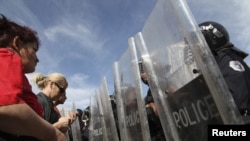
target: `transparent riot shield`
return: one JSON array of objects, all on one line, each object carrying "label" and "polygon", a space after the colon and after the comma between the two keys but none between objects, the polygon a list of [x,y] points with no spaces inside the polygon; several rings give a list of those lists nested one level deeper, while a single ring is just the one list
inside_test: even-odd
[{"label": "transparent riot shield", "polygon": [[[60,108],[62,109],[59,109],[60,114],[63,118],[64,117],[68,114],[67,110],[63,109],[65,108]],[[70,139],[70,137],[68,132],[66,132],[65,135],[66,136],[69,141]]]},{"label": "transparent riot shield", "polygon": [[105,121],[106,116],[105,118],[104,113],[104,109],[102,103],[103,105],[101,98],[102,98],[101,94],[103,94],[99,91],[101,90],[100,89],[96,90],[96,95],[98,110],[99,108],[100,122],[102,124],[100,124],[102,128],[102,132],[103,136],[102,140],[105,141],[109,141],[108,137],[107,128],[105,123],[106,119]]},{"label": "transparent riot shield", "polygon": [[[81,132],[79,120],[79,118],[82,118],[77,116],[75,121],[70,125],[70,131],[72,135],[73,141],[82,141]],[[76,113],[77,112],[76,107],[74,102],[73,104],[71,112],[74,113]]]},{"label": "transparent riot shield", "polygon": [[[129,48],[128,48],[118,62],[114,64],[114,72],[116,95],[121,98],[118,102],[117,100],[118,105],[118,109],[121,110],[122,114],[125,117],[118,116],[118,118],[122,118],[118,121],[120,122],[124,122],[120,124],[120,128],[121,140],[132,141],[136,141],[141,140],[145,141],[150,140],[150,135],[148,126],[147,121],[146,112],[144,107],[144,103],[141,90],[139,73],[138,65],[138,61],[136,57],[135,46],[134,44],[130,44]],[[122,137],[124,134],[125,138]],[[125,122],[121,121],[124,120]]]},{"label": "transparent riot shield", "polygon": [[106,82],[106,78],[104,77],[103,77],[101,86],[99,90],[100,91],[99,96],[100,94],[100,101],[102,106],[101,106],[103,113],[104,120],[107,133],[107,135],[108,141],[119,141],[117,130],[116,123],[114,117],[113,110],[111,104],[111,100],[109,94],[109,93]]},{"label": "transparent riot shield", "polygon": [[184,0],[158,0],[154,8],[144,26],[141,32],[135,35],[135,40],[145,67],[145,70],[149,77],[149,82],[153,97],[157,105],[157,109],[162,123],[167,140],[176,141],[203,141],[207,139],[207,125],[212,124],[244,124],[232,97],[213,57],[187,5]]},{"label": "transparent riot shield", "polygon": [[92,97],[91,96],[90,107],[90,117],[89,136],[89,140],[92,141],[108,141],[105,132],[107,131],[105,131],[103,115],[101,110],[100,107],[98,100],[98,90],[96,90],[96,95]]},{"label": "transparent riot shield", "polygon": [[130,54],[131,58],[132,70],[132,75],[134,83],[137,100],[137,101],[139,116],[141,123],[139,124],[141,124],[143,139],[145,141],[151,140],[149,129],[148,121],[147,117],[147,113],[146,111],[144,98],[143,93],[140,73],[139,66],[139,62],[137,57],[138,55],[135,44],[134,38],[132,36],[128,41]]},{"label": "transparent riot shield", "polygon": [[121,92],[121,87],[119,77],[118,66],[118,62],[114,62],[113,66],[114,82],[114,89],[115,87],[114,92],[115,90],[114,94],[116,98],[116,105],[118,121],[119,130],[120,140],[123,141],[128,141],[128,135],[126,126],[125,117],[124,106],[122,97]]}]

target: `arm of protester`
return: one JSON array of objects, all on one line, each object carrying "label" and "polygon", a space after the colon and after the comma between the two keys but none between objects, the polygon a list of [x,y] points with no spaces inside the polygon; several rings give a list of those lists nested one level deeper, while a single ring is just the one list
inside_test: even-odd
[{"label": "arm of protester", "polygon": [[5,122],[0,122],[0,130],[11,134],[19,136],[19,135],[28,136],[32,136],[42,141],[67,141],[67,139],[64,134],[55,128],[53,126],[38,115],[25,103],[21,103],[23,104],[16,104],[4,106],[0,106],[0,121],[4,121]]},{"label": "arm of protester", "polygon": [[60,117],[62,118],[58,118],[60,119],[55,123],[52,125],[64,133],[68,130],[69,125],[71,124],[71,119],[72,121],[71,117]]},{"label": "arm of protester", "polygon": [[70,123],[72,124],[77,118],[79,114],[77,112],[75,113],[70,113],[69,117],[71,118]]}]

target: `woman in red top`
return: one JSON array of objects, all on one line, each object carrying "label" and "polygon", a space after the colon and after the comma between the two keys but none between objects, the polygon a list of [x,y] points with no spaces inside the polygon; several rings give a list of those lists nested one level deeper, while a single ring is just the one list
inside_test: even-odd
[{"label": "woman in red top", "polygon": [[20,25],[7,19],[4,15],[0,15],[0,74],[0,140],[10,141],[11,140],[21,140],[25,136],[35,137],[29,140],[55,141],[65,141],[67,140],[65,136],[59,130],[55,128],[49,123],[43,119],[43,110],[37,99],[36,95],[32,92],[31,87],[25,75],[27,73],[31,73],[35,71],[36,65],[39,61],[36,54],[39,48],[39,43],[40,43],[35,31],[34,31],[28,27]]}]

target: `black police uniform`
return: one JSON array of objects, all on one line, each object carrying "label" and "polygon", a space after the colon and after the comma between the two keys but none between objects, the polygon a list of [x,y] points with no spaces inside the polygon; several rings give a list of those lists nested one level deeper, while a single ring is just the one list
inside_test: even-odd
[{"label": "black police uniform", "polygon": [[217,51],[215,55],[214,55],[218,65],[222,73],[224,78],[233,97],[236,104],[242,115],[250,115],[250,99],[250,70],[248,66],[244,61],[245,56],[241,52],[237,51],[233,45],[233,44],[229,43],[222,49],[218,51]]},{"label": "black police uniform", "polygon": [[[159,118],[160,117],[156,115],[151,107],[146,107],[146,109],[148,121],[150,131],[151,141],[166,141],[163,129],[161,125],[161,123]],[[151,92],[151,91],[149,88],[146,96],[144,99],[145,100],[145,104],[150,104],[148,103],[154,102]]]},{"label": "black police uniform", "polygon": [[203,35],[204,35],[206,41],[209,47],[213,54],[218,65],[231,93],[236,105],[243,116],[247,116],[250,115],[249,111],[250,109],[250,70],[248,66],[244,61],[244,58],[249,55],[248,54],[238,49],[230,42],[229,35],[225,27],[220,24],[216,22],[210,21],[205,21],[207,22],[200,23],[199,26]]}]

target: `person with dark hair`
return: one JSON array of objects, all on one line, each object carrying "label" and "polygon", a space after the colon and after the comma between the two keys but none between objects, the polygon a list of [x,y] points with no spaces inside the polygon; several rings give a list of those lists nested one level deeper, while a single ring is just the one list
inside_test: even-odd
[{"label": "person with dark hair", "polygon": [[82,140],[85,141],[89,141],[89,132],[90,118],[90,106],[87,106],[83,111],[82,120],[83,120],[82,135]]},{"label": "person with dark hair", "polygon": [[76,109],[77,113],[78,120],[80,128],[80,131],[82,131],[83,125],[82,117],[83,115],[83,111],[80,109]]},{"label": "person with dark hair", "polygon": [[[163,130],[156,107],[150,88],[148,88],[147,94],[145,98],[144,98],[147,115],[149,127],[151,139],[153,141],[166,141],[165,136]],[[148,79],[145,71],[144,70],[144,66],[142,61],[139,61],[139,66],[141,78],[142,82],[146,85],[149,86]]]},{"label": "person with dark hair", "polygon": [[4,15],[0,15],[0,75],[0,141],[16,141],[14,140],[23,141],[21,140],[29,141],[34,141],[38,140],[47,141],[65,141],[67,140],[64,134],[63,134],[49,123],[43,119],[43,111],[42,107],[38,101],[36,95],[32,91],[31,87],[27,78],[25,74],[34,72],[36,66],[39,61],[36,55],[39,48],[40,42],[36,32],[30,28],[25,26],[22,26],[8,19]]},{"label": "person with dark hair", "polygon": [[230,41],[230,38],[227,30],[224,26],[219,23],[212,21],[205,21],[207,22],[200,23],[199,26],[202,33],[210,49],[213,54],[222,74],[228,86],[229,90],[231,93],[236,105],[243,116],[247,116],[250,115],[250,71],[249,67],[244,61],[244,60],[248,55],[248,54],[235,47]]}]

